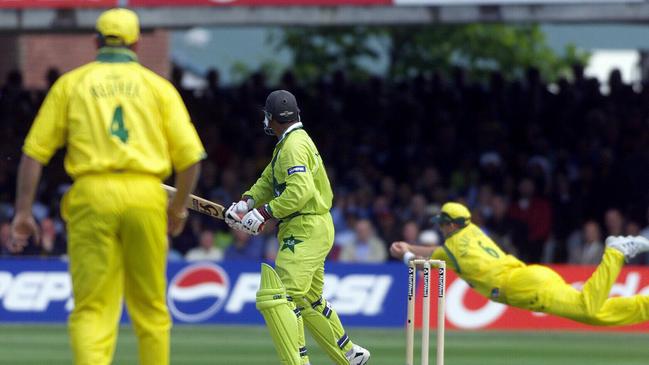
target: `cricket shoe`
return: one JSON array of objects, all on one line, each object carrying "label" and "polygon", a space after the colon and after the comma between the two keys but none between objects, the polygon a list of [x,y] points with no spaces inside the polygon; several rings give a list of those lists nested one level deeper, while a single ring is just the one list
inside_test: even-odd
[{"label": "cricket shoe", "polygon": [[370,352],[366,349],[358,345],[354,344],[351,350],[347,352],[346,357],[350,365],[366,365],[369,360],[370,356]]},{"label": "cricket shoe", "polygon": [[625,258],[627,261],[635,256],[640,253],[649,252],[649,239],[642,236],[609,236],[606,240],[606,246],[616,249],[624,254]]}]

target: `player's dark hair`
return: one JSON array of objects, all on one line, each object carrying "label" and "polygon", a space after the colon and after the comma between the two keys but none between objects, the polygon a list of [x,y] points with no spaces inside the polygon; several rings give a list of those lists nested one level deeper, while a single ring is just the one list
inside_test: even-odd
[{"label": "player's dark hair", "polygon": [[441,211],[439,221],[440,219],[440,223],[454,223],[459,225],[463,227],[465,226],[469,223],[469,219],[468,219],[464,217],[453,218],[445,212],[442,212]]},{"label": "player's dark hair", "polygon": [[98,32],[96,32],[99,47],[118,47],[131,48],[127,45],[126,45],[122,39],[118,37],[112,36],[105,36],[102,34]]}]

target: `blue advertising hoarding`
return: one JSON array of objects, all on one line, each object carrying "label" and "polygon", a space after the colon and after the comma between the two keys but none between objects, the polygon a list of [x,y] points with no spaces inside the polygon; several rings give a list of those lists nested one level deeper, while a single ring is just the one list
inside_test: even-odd
[{"label": "blue advertising hoarding", "polygon": [[[168,263],[168,305],[175,323],[254,324],[263,324],[263,318],[255,308],[255,295],[258,288],[260,263],[241,261],[216,263],[210,262],[186,263]],[[402,264],[360,265],[327,263],[324,295],[334,307],[345,325],[356,326],[398,327],[403,326],[406,313],[406,269]],[[0,263],[0,322],[65,322],[74,305],[70,280],[67,270],[67,263],[59,260],[3,259]]]}]

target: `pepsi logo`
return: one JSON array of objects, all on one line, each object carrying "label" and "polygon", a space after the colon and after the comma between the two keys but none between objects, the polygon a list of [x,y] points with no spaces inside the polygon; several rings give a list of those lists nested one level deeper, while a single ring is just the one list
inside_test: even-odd
[{"label": "pepsi logo", "polygon": [[168,291],[167,301],[169,309],[174,318],[186,322],[199,322],[208,319],[218,312],[225,302],[228,295],[230,285],[228,275],[220,266],[209,263],[198,263],[187,267],[176,274],[171,280]]}]

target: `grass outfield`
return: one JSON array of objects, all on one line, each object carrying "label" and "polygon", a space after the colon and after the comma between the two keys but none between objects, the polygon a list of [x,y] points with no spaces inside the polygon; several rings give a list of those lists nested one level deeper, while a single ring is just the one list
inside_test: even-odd
[{"label": "grass outfield", "polygon": [[[554,365],[558,364],[577,365],[596,365],[600,364],[631,365],[649,364],[649,334],[593,333],[476,332],[448,332],[446,339],[446,364],[451,365]],[[275,353],[265,327],[215,326],[175,326],[172,335],[172,364],[183,365],[216,364],[238,365],[277,364]],[[0,364],[15,365],[39,365],[72,364],[65,326],[0,325]],[[404,338],[402,330],[349,328],[349,335],[372,351],[372,365],[395,365],[404,363]],[[121,329],[114,364],[137,364],[135,339],[131,328],[125,327]],[[312,344],[309,348],[312,365],[332,364],[316,346]],[[431,365],[434,364],[434,348],[431,348]],[[433,330],[431,336],[431,346],[435,343]]]}]

